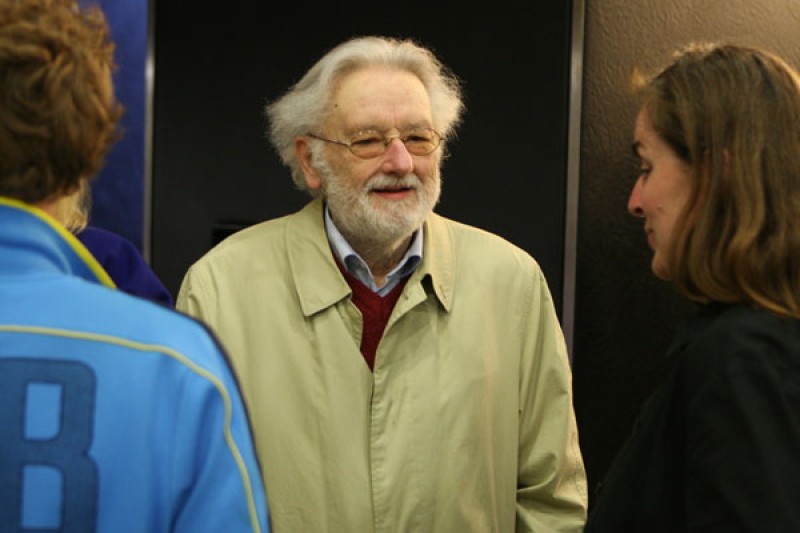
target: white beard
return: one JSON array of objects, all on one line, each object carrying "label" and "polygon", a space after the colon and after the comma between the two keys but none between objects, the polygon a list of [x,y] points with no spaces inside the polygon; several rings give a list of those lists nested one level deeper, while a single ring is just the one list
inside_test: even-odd
[{"label": "white beard", "polygon": [[[343,234],[364,242],[380,243],[384,244],[408,237],[422,225],[425,219],[432,211],[439,199],[441,190],[441,182],[438,173],[424,183],[416,174],[409,174],[401,178],[383,174],[375,175],[361,189],[349,185],[339,176],[335,175],[328,162],[321,159],[315,167],[322,180],[322,192],[338,228]],[[401,187],[413,190],[404,200],[385,200],[370,191],[388,187]]]}]

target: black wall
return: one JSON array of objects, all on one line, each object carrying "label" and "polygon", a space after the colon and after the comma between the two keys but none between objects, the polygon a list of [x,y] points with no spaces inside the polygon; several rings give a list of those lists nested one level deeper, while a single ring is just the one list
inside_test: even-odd
[{"label": "black wall", "polygon": [[213,245],[216,227],[220,230],[287,214],[300,208],[308,198],[294,189],[288,172],[266,141],[263,105],[281,95],[327,50],[351,36],[371,34],[411,37],[430,47],[464,82],[467,112],[443,168],[443,195],[439,213],[498,233],[531,253],[542,265],[559,308],[561,299],[568,98],[569,90],[570,2],[537,2],[502,0],[483,7],[452,1],[418,4],[368,3],[329,3],[323,6],[287,2],[209,3],[154,2],[155,62],[152,265],[169,289],[175,293],[187,268]]}]

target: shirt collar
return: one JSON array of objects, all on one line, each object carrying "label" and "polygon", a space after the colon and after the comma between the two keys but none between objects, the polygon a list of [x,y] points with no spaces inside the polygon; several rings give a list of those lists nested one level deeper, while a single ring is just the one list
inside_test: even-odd
[{"label": "shirt collar", "polygon": [[[325,229],[324,203],[318,196],[298,212],[287,217],[285,226],[288,263],[304,316],[308,317],[331,307],[349,297],[352,291],[337,267],[334,253]],[[408,298],[400,300],[411,307],[424,300],[429,290],[433,290],[442,308],[448,312],[452,310],[455,279],[455,265],[456,249],[453,234],[460,225],[431,212],[424,224],[424,259],[411,275],[404,290]]]},{"label": "shirt collar", "polygon": [[326,204],[324,212],[326,233],[332,249],[335,255],[350,274],[354,275],[360,281],[380,295],[384,295],[392,290],[400,280],[414,272],[422,260],[424,237],[424,227],[420,227],[414,234],[409,247],[397,266],[387,274],[387,282],[383,287],[378,288],[367,264],[352,247],[337,228]]}]

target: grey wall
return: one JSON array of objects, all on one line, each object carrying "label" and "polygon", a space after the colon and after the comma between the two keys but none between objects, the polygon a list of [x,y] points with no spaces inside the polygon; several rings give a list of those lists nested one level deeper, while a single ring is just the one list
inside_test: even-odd
[{"label": "grey wall", "polygon": [[653,68],[665,62],[670,51],[691,40],[722,40],[768,48],[791,62],[795,67],[800,66],[800,0],[663,0],[647,2],[624,0],[588,0],[586,17],[578,243],[573,360],[576,408],[590,486],[601,480],[615,452],[628,433],[640,405],[666,370],[661,360],[677,321],[691,312],[690,306],[676,295],[668,284],[656,280],[649,270],[650,253],[646,246],[641,222],[626,214],[627,197],[636,175],[636,164],[629,155],[634,120],[638,109],[627,87],[634,64]]}]

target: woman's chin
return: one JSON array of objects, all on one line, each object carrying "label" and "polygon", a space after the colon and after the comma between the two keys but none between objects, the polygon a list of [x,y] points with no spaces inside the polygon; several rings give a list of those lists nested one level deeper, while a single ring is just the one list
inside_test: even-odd
[{"label": "woman's chin", "polygon": [[654,256],[651,265],[651,269],[654,275],[659,278],[666,281],[670,281],[672,279],[668,269],[664,262],[660,260],[659,256]]}]

